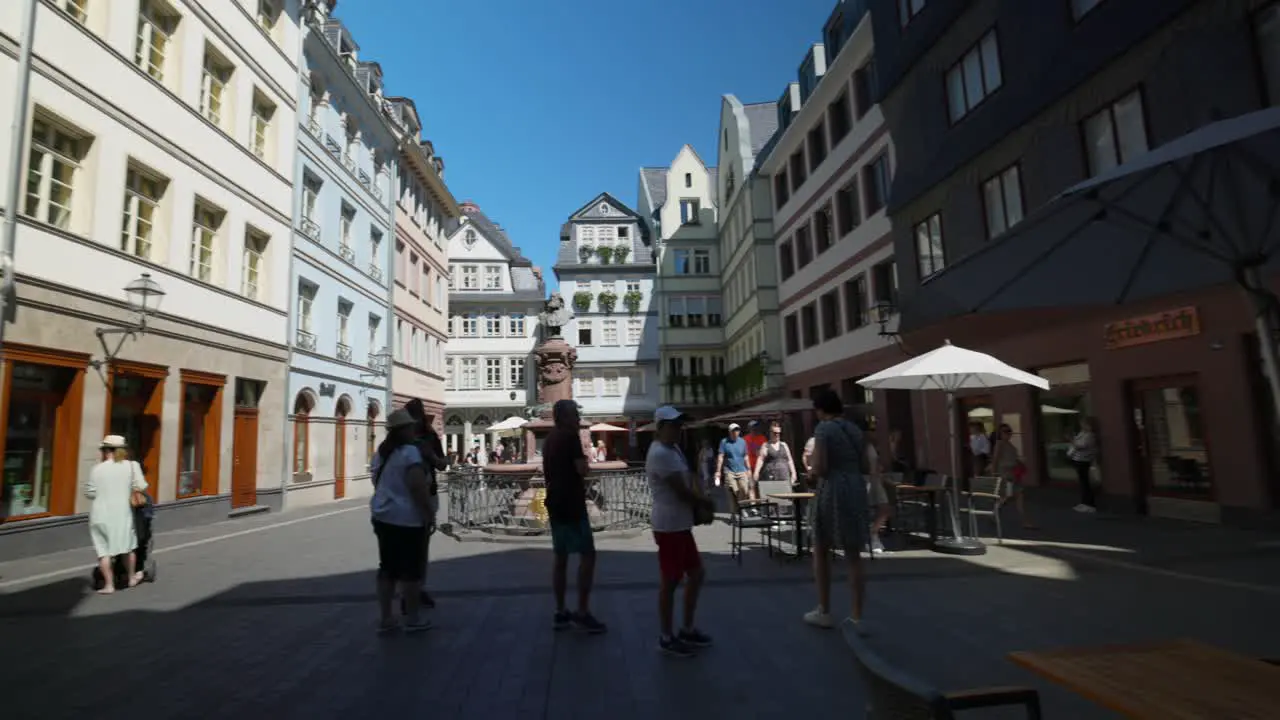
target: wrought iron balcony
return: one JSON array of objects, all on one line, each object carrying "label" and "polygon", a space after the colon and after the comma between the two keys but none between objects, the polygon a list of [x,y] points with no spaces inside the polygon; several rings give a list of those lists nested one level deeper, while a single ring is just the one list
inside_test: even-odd
[{"label": "wrought iron balcony", "polygon": [[342,258],[349,263],[355,264],[355,254],[351,247],[346,243],[341,243],[339,249],[339,253]]},{"label": "wrought iron balcony", "polygon": [[342,150],[341,146],[337,141],[337,140],[330,135],[326,135],[324,141],[326,150],[336,157],[342,156]]},{"label": "wrought iron balcony", "polygon": [[372,181],[371,177],[363,170],[359,170],[358,175],[359,182],[368,189],[371,187]]},{"label": "wrought iron balcony", "polygon": [[309,332],[300,329],[296,331],[295,346],[301,350],[315,351],[316,347],[316,336]]},{"label": "wrought iron balcony", "polygon": [[352,350],[350,346],[339,342],[336,348],[336,356],[339,361],[350,362],[352,359]]},{"label": "wrought iron balcony", "polygon": [[321,235],[321,227],[315,222],[308,218],[303,218],[301,221],[301,228],[302,232],[313,240],[319,242]]},{"label": "wrought iron balcony", "polygon": [[368,273],[375,281],[382,282],[384,277],[384,274],[382,269],[375,261],[368,266]]}]

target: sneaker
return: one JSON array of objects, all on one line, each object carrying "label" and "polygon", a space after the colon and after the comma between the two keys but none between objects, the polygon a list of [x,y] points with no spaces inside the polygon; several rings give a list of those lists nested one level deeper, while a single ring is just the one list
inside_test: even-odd
[{"label": "sneaker", "polygon": [[424,632],[432,628],[432,624],[430,620],[422,619],[414,621],[406,621],[404,625],[404,632],[408,634],[419,633]]},{"label": "sneaker", "polygon": [[658,647],[659,651],[670,656],[687,658],[695,655],[694,650],[677,636],[675,637],[660,637]]},{"label": "sneaker", "polygon": [[607,626],[589,613],[573,613],[571,620],[575,626],[589,634],[604,634],[607,630]]},{"label": "sneaker", "polygon": [[832,628],[834,624],[832,619],[829,613],[822,612],[820,608],[816,608],[808,612],[803,617],[804,622],[810,625],[821,628],[828,629]]},{"label": "sneaker", "polygon": [[871,540],[870,549],[871,553],[876,554],[882,554],[886,552],[881,539],[876,537]]},{"label": "sneaker", "polygon": [[567,611],[559,611],[555,613],[553,620],[553,629],[556,631],[563,631],[569,629],[573,619],[572,614]]},{"label": "sneaker", "polygon": [[686,645],[695,648],[706,648],[712,645],[712,638],[708,635],[694,628],[681,630],[676,637]]},{"label": "sneaker", "polygon": [[1088,505],[1082,505],[1077,508],[1078,511],[1087,514],[1094,513],[1098,512],[1097,511],[1096,507]]}]

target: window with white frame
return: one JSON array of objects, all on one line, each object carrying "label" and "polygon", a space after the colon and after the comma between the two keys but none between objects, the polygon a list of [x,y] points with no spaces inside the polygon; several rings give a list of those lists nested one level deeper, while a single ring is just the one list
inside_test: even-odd
[{"label": "window with white frame", "polygon": [[462,314],[462,337],[478,337],[478,332],[479,320],[477,315],[473,313]]},{"label": "window with white frame", "polygon": [[26,191],[25,214],[39,221],[64,229],[70,229],[72,217],[72,202],[75,185],[88,142],[84,136],[65,130],[37,115],[33,120]]},{"label": "window with white frame", "polygon": [[60,0],[59,4],[65,12],[78,22],[84,25],[87,21],[87,12],[88,0]]},{"label": "window with white frame", "polygon": [[644,394],[644,376],[642,371],[629,371],[626,373],[627,381],[627,394],[630,396],[639,396]]},{"label": "window with white frame", "polygon": [[447,333],[449,337],[456,337],[456,315],[450,313],[447,319]]},{"label": "window with white frame", "polygon": [[370,259],[370,267],[382,268],[383,260],[380,249],[383,238],[382,232],[376,229],[371,227],[369,239]]},{"label": "window with white frame", "polygon": [[694,274],[711,274],[710,250],[693,250],[693,256]]},{"label": "window with white frame", "polygon": [[494,265],[486,265],[484,268],[484,290],[502,290],[502,266]]},{"label": "window with white frame", "polygon": [[193,228],[189,260],[189,275],[206,283],[211,282],[215,248],[219,232],[225,216],[222,210],[197,200],[194,207]]},{"label": "window with white frame", "polygon": [[201,81],[200,110],[203,116],[216,126],[221,127],[224,117],[223,109],[229,96],[227,88],[235,67],[211,45],[206,44],[205,48]]},{"label": "window with white frame", "polygon": [[501,358],[485,358],[485,389],[502,389],[503,383],[502,362]]},{"label": "window with white frame", "polygon": [[701,327],[705,326],[706,298],[700,297],[689,297],[684,299],[684,303],[686,308],[686,325],[689,327]]},{"label": "window with white frame", "polygon": [[451,264],[448,281],[448,290],[457,290],[456,282],[456,278],[458,274],[457,266]]},{"label": "window with white frame", "polygon": [[614,346],[618,345],[618,331],[617,320],[602,320],[602,344],[608,346]]},{"label": "window with white frame", "polygon": [[1014,164],[983,183],[983,197],[987,222],[988,238],[994,238],[1022,220],[1024,211],[1020,179],[1019,164]]},{"label": "window with white frame", "polygon": [[641,292],[641,285],[640,281],[628,280],[625,285],[625,292],[628,293],[634,292],[639,293]]},{"label": "window with white frame", "polygon": [[163,82],[165,74],[166,56],[171,47],[171,38],[177,27],[180,17],[173,8],[161,0],[140,0],[135,47],[135,64],[155,80]]},{"label": "window with white frame", "polygon": [[673,258],[674,274],[681,275],[686,275],[691,274],[692,268],[690,258],[690,251],[683,249],[677,249],[673,251]]},{"label": "window with white frame", "polygon": [[485,337],[502,337],[502,316],[496,312],[485,313]]},{"label": "window with white frame", "polygon": [[637,346],[641,344],[642,340],[643,328],[642,321],[637,318],[629,318],[627,321],[627,330],[626,345],[631,346]]},{"label": "window with white frame", "polygon": [[253,103],[251,123],[251,151],[260,159],[266,159],[269,148],[270,133],[276,106],[259,90],[255,87],[253,95]]},{"label": "window with white frame", "polygon": [[1134,90],[1086,119],[1083,124],[1090,176],[1095,176],[1121,164],[1129,162],[1149,149],[1146,131],[1146,122],[1141,92]]},{"label": "window with white frame", "polygon": [[318,199],[322,186],[323,181],[307,172],[304,176],[302,196],[302,215],[304,219],[313,223],[317,222],[318,206]]},{"label": "window with white frame", "polygon": [[261,300],[262,289],[261,284],[263,274],[266,249],[270,239],[268,235],[251,227],[246,227],[242,263],[242,295],[251,300]]},{"label": "window with white frame", "polygon": [[512,337],[525,337],[526,333],[525,324],[525,315],[522,313],[511,313],[508,318],[508,335]]},{"label": "window with white frame", "polygon": [[454,376],[455,360],[452,356],[446,356],[445,361],[445,384],[446,388],[451,389],[455,388]]},{"label": "window with white frame", "polygon": [[526,388],[525,358],[521,357],[510,357],[508,360],[509,384],[511,388],[519,390]]},{"label": "window with white frame", "polygon": [[471,357],[461,359],[461,389],[479,389],[479,363],[478,358]]},{"label": "window with white frame", "polygon": [[685,298],[680,297],[670,297],[667,301],[667,305],[668,327],[676,328],[685,326],[686,306]]},{"label": "window with white frame", "polygon": [[585,320],[579,320],[577,324],[578,326],[578,345],[583,346],[589,346],[593,344],[592,327],[591,321]]},{"label": "window with white frame", "polygon": [[722,324],[722,318],[721,299],[718,297],[708,297],[706,303],[706,325],[709,327],[720,327]]},{"label": "window with white frame", "polygon": [[317,287],[311,284],[300,280],[298,287],[297,303],[298,321],[298,329],[303,333],[309,334],[314,331],[313,314],[313,304]]},{"label": "window with white frame", "polygon": [[474,265],[461,265],[462,275],[462,288],[465,290],[473,290],[479,288],[478,266]]},{"label": "window with white frame", "polygon": [[152,259],[152,245],[154,226],[159,219],[159,206],[167,181],[138,167],[130,166],[127,172],[121,247],[122,251],[144,259]]},{"label": "window with white frame", "polygon": [[384,345],[379,338],[379,332],[381,320],[379,315],[370,314],[368,317],[367,331],[368,329],[367,346],[367,351],[370,356],[374,355],[379,347]]},{"label": "window with white frame", "polygon": [[257,20],[261,28],[270,35],[273,33],[279,20],[281,12],[280,0],[258,0]]},{"label": "window with white frame", "polygon": [[915,226],[915,237],[919,277],[922,281],[945,268],[945,256],[940,215],[936,213]]},{"label": "window with white frame", "polygon": [[595,380],[594,376],[584,374],[575,379],[575,387],[574,391],[577,396],[582,397],[595,397]]},{"label": "window with white frame", "polygon": [[350,348],[350,317],[353,307],[352,303],[346,300],[339,298],[337,305],[337,342],[340,348]]},{"label": "window with white frame", "polygon": [[351,251],[351,243],[352,233],[355,217],[355,209],[344,202],[341,204],[340,217],[340,235],[339,240],[340,246],[340,250]]},{"label": "window with white frame", "polygon": [[986,33],[978,43],[968,50],[962,58],[947,71],[946,86],[950,121],[957,122],[1003,85],[996,31],[992,29]]},{"label": "window with white frame", "polygon": [[621,392],[620,376],[618,371],[604,371],[602,375],[603,377],[603,396],[619,396]]}]

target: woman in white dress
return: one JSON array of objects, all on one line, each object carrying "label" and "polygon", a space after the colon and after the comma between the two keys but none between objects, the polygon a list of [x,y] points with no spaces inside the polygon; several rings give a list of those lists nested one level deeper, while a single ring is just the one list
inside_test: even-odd
[{"label": "woman in white dress", "polygon": [[134,554],[137,545],[132,502],[134,492],[145,491],[148,486],[139,463],[129,459],[124,438],[118,435],[108,435],[102,442],[102,449],[110,452],[110,456],[92,469],[85,493],[92,502],[89,514],[89,527],[95,551],[105,583],[100,593],[109,594],[115,591],[113,561],[116,556],[125,555],[129,588],[142,580],[142,573],[136,571],[136,558]]}]

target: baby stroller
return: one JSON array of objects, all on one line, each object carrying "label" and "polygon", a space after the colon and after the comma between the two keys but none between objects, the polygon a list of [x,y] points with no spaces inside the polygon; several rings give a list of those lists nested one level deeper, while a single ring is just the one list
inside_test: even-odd
[{"label": "baby stroller", "polygon": [[[135,551],[136,560],[135,569],[143,573],[143,582],[154,582],[157,574],[157,565],[153,556],[153,540],[152,525],[154,514],[154,504],[150,495],[144,492],[146,503],[140,507],[133,508],[135,533],[137,538],[137,547]],[[118,589],[128,588],[129,580],[125,555],[113,558],[114,586]],[[105,584],[101,570],[96,564],[92,571],[91,583],[94,590],[102,589]]]}]

